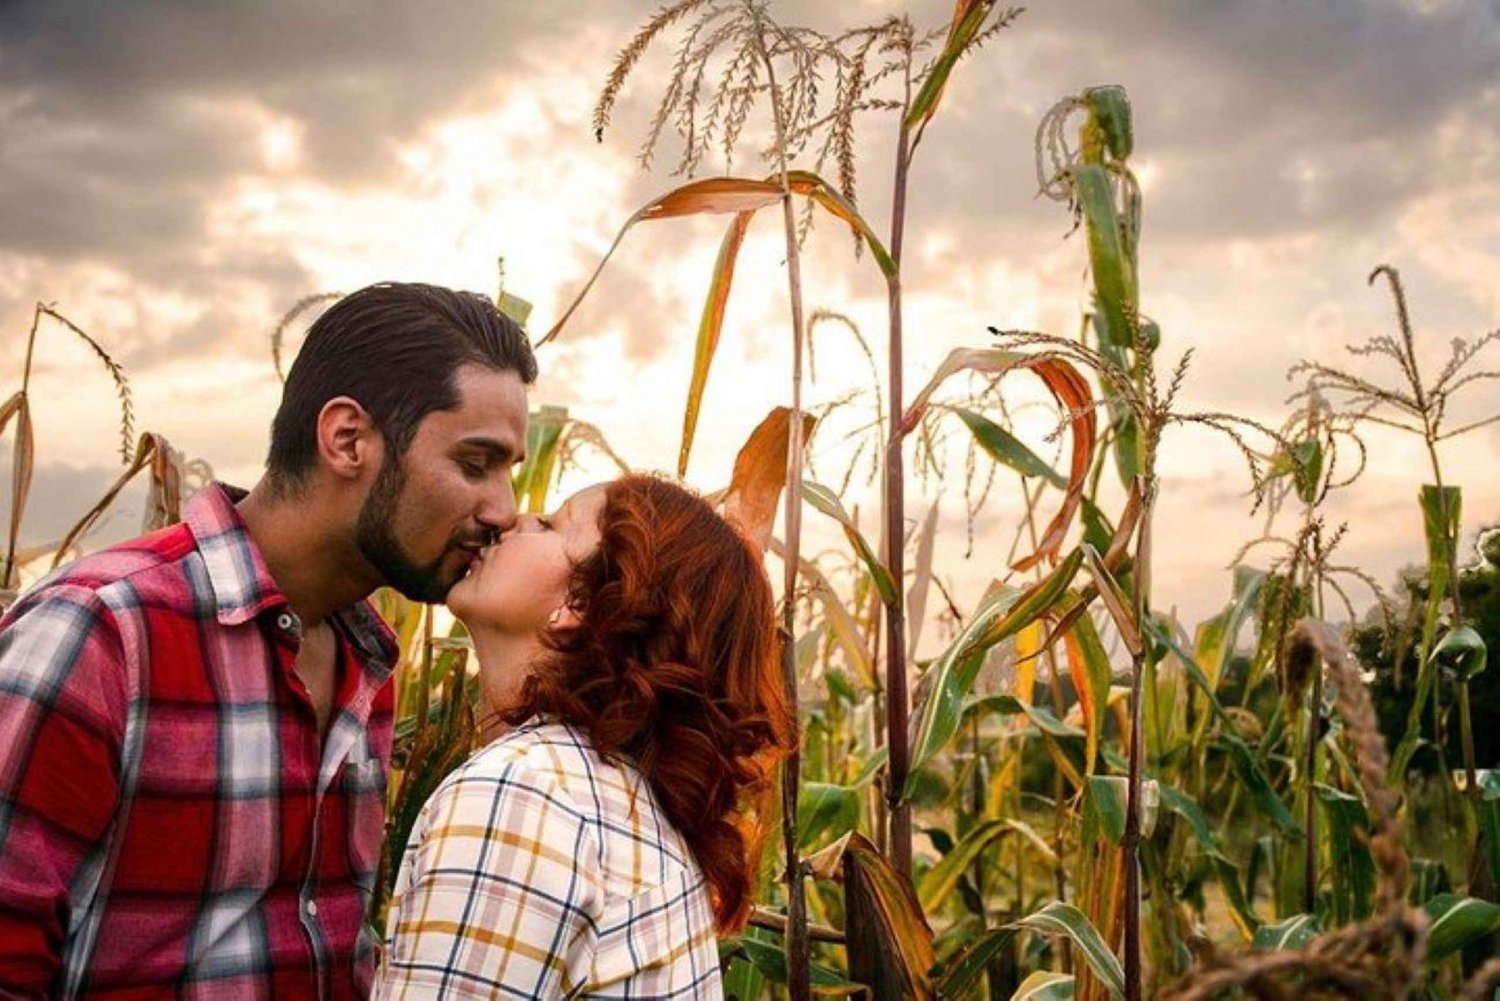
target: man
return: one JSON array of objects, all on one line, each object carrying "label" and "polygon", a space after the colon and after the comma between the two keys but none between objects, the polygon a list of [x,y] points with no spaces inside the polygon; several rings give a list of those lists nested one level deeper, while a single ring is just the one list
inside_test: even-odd
[{"label": "man", "polygon": [[390,284],[368,287],[338,302],[315,323],[289,375],[273,426],[266,474],[248,495],[216,483],[192,499],[180,524],[88,557],[39,584],[0,621],[0,996],[348,999],[367,993],[374,964],[362,921],[381,847],[385,777],[391,748],[393,637],[362,599],[383,583],[421,601],[440,601],[486,544],[516,520],[511,468],[524,458],[527,399],[537,368],[523,331],[481,296],[427,286]]}]

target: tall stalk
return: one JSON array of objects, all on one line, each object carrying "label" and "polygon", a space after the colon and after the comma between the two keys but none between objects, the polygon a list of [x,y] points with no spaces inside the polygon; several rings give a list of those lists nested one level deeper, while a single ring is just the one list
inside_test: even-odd
[{"label": "tall stalk", "polygon": [[888,844],[891,860],[897,871],[909,877],[912,870],[911,806],[904,794],[910,763],[905,611],[903,601],[905,516],[904,507],[904,470],[901,423],[903,412],[903,316],[900,268],[904,238],[907,188],[912,149],[908,112],[911,104],[910,58],[906,63],[904,98],[897,140],[889,251],[897,269],[887,280],[889,332],[888,395],[890,432],[886,450],[884,501],[886,535],[889,540],[888,566],[893,580],[897,582],[897,601],[886,603],[887,693],[887,738],[890,773],[888,792],[890,832]]},{"label": "tall stalk", "polygon": [[[783,679],[792,719],[799,719],[795,647],[795,597],[800,558],[803,469],[803,427],[802,412],[804,320],[799,248],[786,159],[786,130],[774,64],[764,44],[764,26],[757,22],[755,35],[758,54],[766,69],[775,134],[782,203],[793,342],[791,382],[791,411],[788,424],[788,462],[784,500],[785,544],[781,645]],[[782,834],[786,861],[785,882],[788,904],[788,918],[785,940],[789,995],[795,1001],[810,999],[810,952],[803,866],[798,849],[797,814],[801,757],[799,740],[793,743],[782,768]]]},{"label": "tall stalk", "polygon": [[[1130,706],[1131,718],[1125,834],[1124,911],[1124,964],[1126,1001],[1141,1001],[1140,879],[1141,795],[1145,737],[1142,690],[1151,644],[1142,644],[1142,652],[1133,655]],[[1141,499],[1141,512],[1135,552],[1135,620],[1143,626],[1150,621],[1150,584],[1152,525],[1156,495],[1156,480],[1148,457],[1147,470],[1138,481]]]}]

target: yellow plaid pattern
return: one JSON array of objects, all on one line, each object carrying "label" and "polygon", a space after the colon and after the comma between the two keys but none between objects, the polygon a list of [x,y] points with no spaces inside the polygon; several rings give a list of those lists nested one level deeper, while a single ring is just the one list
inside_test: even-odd
[{"label": "yellow plaid pattern", "polygon": [[465,998],[723,998],[712,912],[706,884],[683,839],[660,812],[643,777],[627,766],[603,761],[571,727],[533,719],[482,749],[445,781],[422,808],[402,862],[389,915],[387,946],[375,997],[388,999]]}]

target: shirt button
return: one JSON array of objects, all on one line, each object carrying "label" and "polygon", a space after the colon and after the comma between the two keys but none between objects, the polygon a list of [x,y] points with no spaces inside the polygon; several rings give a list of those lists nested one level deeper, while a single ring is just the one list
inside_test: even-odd
[{"label": "shirt button", "polygon": [[305,906],[305,911],[309,917],[316,917],[318,909],[315,901],[311,900],[307,900]]},{"label": "shirt button", "polygon": [[282,632],[295,635],[298,630],[299,623],[296,617],[292,613],[284,612],[278,615],[276,621],[276,625]]}]

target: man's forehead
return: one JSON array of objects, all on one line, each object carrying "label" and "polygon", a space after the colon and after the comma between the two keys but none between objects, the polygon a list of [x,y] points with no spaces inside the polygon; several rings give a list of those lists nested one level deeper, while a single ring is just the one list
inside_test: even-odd
[{"label": "man's forehead", "polygon": [[456,375],[455,382],[459,397],[457,405],[452,410],[433,412],[448,432],[457,437],[486,438],[501,441],[513,452],[523,451],[527,419],[526,387],[515,372],[485,369],[466,365]]}]

